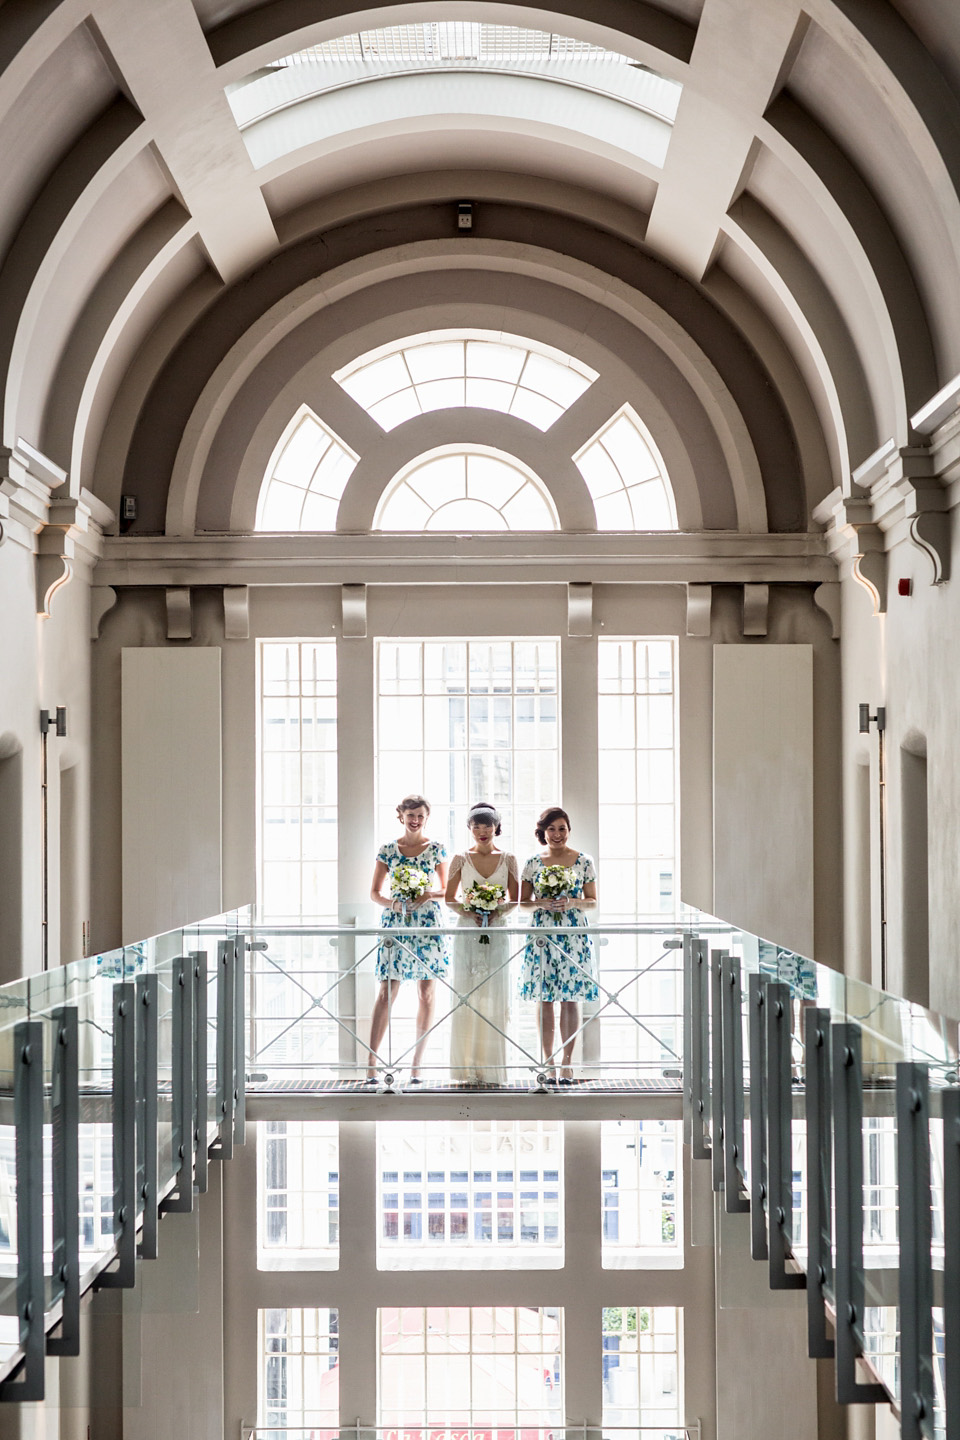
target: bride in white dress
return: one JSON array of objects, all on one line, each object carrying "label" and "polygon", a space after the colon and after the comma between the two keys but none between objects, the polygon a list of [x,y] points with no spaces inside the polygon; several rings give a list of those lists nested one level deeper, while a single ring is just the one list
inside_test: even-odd
[{"label": "bride in white dress", "polygon": [[[505,1055],[511,991],[509,976],[510,937],[501,933],[505,915],[516,907],[519,893],[518,868],[515,857],[499,850],[493,841],[501,832],[500,815],[492,806],[482,803],[472,806],[467,823],[474,841],[470,849],[451,858],[445,901],[459,916],[453,950],[453,984],[458,996],[470,998],[453,1012],[451,1040],[451,1074],[454,1081],[477,1085],[504,1085],[507,1078]],[[477,883],[501,886],[505,898],[484,927],[482,914],[468,907],[463,900]]]}]

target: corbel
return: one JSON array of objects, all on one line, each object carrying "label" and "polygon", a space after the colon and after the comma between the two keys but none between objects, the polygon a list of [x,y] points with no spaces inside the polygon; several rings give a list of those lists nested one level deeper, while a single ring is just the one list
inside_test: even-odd
[{"label": "corbel", "polygon": [[117,604],[118,596],[116,588],[96,585],[91,588],[90,637],[92,641],[96,641],[99,637],[102,622],[106,615]]},{"label": "corbel", "polygon": [[593,589],[592,582],[568,582],[568,624],[567,633],[569,638],[591,638],[594,632],[593,617]]},{"label": "corbel", "polygon": [[167,619],[167,640],[192,640],[192,608],[190,587],[167,587],[165,592]]},{"label": "corbel", "polygon": [[686,583],[687,604],[686,609],[686,633],[688,637],[709,637],[711,631],[712,613],[712,584]]},{"label": "corbel", "polygon": [[[89,584],[94,566],[102,551],[103,527],[113,518],[112,511],[88,491],[82,489],[79,498],[57,492],[52,493],[46,522],[37,533],[36,556],[37,613],[43,618],[49,618],[53,597],[76,573],[84,576]],[[33,451],[35,461],[41,458]]]},{"label": "corbel", "polygon": [[769,584],[749,582],[743,585],[743,636],[766,636],[768,631]]},{"label": "corbel", "polygon": [[825,614],[831,625],[831,637],[836,640],[840,638],[841,604],[841,587],[839,581],[825,581],[816,587],[813,593],[813,599],[816,606]]},{"label": "corbel", "polygon": [[350,583],[341,585],[342,627],[342,635],[344,639],[351,638],[365,639],[367,635],[367,606],[366,585],[361,583]]},{"label": "corbel", "polygon": [[944,583],[950,579],[951,524],[946,493],[936,476],[904,476],[897,484],[904,498],[904,512],[909,524],[910,539],[931,565],[930,583],[935,586]]},{"label": "corbel", "polygon": [[249,587],[245,585],[223,587],[224,633],[226,640],[248,640],[250,635],[249,612]]}]

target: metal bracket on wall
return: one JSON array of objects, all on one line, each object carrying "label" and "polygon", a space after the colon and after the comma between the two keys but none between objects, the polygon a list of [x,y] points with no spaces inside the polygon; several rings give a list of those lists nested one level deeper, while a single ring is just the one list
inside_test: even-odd
[{"label": "metal bracket on wall", "polygon": [[830,1054],[829,1050],[830,1010],[811,1007],[805,1013],[805,1090],[808,1206],[807,1213],[807,1244],[808,1352],[811,1358],[833,1358],[835,1349],[834,1342],[827,1336],[825,1303],[834,1299],[832,1266],[831,1159],[832,1129],[830,1103]]},{"label": "metal bracket on wall", "polygon": [[834,1126],[834,1165],[836,1208],[836,1379],[838,1404],[881,1403],[889,1398],[881,1384],[857,1382],[856,1362],[863,1352],[863,1321],[865,1297],[863,1250],[863,1170],[861,1030],[857,1024],[848,1022],[831,1026],[831,1059]]},{"label": "metal bracket on wall", "polygon": [[707,1130],[707,1117],[709,1074],[708,1051],[709,1023],[709,953],[707,940],[696,936],[693,949],[691,977],[691,1024],[692,1048],[690,1061],[691,1083],[691,1099],[692,1151],[694,1159],[711,1159],[711,1146]]},{"label": "metal bracket on wall", "polygon": [[724,1142],[723,1071],[722,993],[722,975],[723,963],[728,957],[728,951],[712,951],[709,975],[710,1011],[710,1081],[711,1159],[712,1188],[716,1193],[724,1189]]},{"label": "metal bracket on wall", "polygon": [[19,1344],[25,1357],[16,1377],[0,1382],[0,1402],[41,1401],[44,1397],[45,1367],[44,1318],[45,1291],[43,1242],[43,1024],[39,1021],[23,1021],[14,1027],[14,1109],[16,1133],[16,1192],[17,1244],[16,1310],[19,1320]]},{"label": "metal bracket on wall", "polygon": [[194,960],[192,956],[179,956],[173,961],[172,980],[171,1100],[173,1139],[179,1161],[176,1192],[165,1199],[162,1207],[165,1212],[190,1213],[194,1203],[194,1162],[197,1127],[196,1122],[197,1094],[194,1070],[195,1050],[195,997]]},{"label": "metal bracket on wall", "polygon": [[218,942],[217,1011],[217,1117],[219,1129],[218,1137],[209,1150],[213,1158],[224,1160],[232,1158],[234,1141],[234,1118],[236,1083],[235,1049],[236,1044],[235,995],[236,967],[236,947],[233,939]]},{"label": "metal bracket on wall", "polygon": [[139,1252],[142,1259],[157,1259],[159,1206],[158,1197],[158,1035],[159,977],[155,973],[136,977],[137,1008],[137,1080],[141,1104],[138,1108],[137,1145],[142,1161],[142,1179],[138,1196],[143,1215]]},{"label": "metal bracket on wall", "polygon": [[206,952],[191,952],[193,967],[195,1032],[195,1123],[194,1138],[195,1160],[195,1189],[198,1194],[206,1193],[208,1186],[209,1153],[208,1138],[209,1107],[208,1100],[208,970]]},{"label": "metal bracket on wall", "polygon": [[943,1134],[943,1209],[944,1243],[943,1293],[945,1440],[960,1440],[960,1088],[954,1086],[941,1091]]}]

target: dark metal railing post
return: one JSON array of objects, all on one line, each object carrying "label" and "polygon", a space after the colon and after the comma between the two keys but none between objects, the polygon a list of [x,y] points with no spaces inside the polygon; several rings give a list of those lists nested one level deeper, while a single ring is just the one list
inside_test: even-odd
[{"label": "dark metal railing post", "polygon": [[247,940],[245,935],[239,935],[235,941],[234,1013],[235,1017],[234,1059],[235,1086],[234,1091],[234,1122],[233,1139],[235,1145],[243,1145],[245,1141],[246,1107],[245,1083],[246,1069],[245,1003],[246,995],[246,961]]},{"label": "dark metal railing post", "polygon": [[77,1006],[63,1006],[52,1013],[58,1039],[52,1061],[53,1259],[53,1273],[62,1286],[59,1334],[47,1337],[46,1350],[49,1355],[75,1356],[80,1353],[79,1188],[79,1027]]},{"label": "dark metal railing post", "polygon": [[17,1377],[0,1383],[0,1402],[38,1401],[44,1399],[45,1369],[44,1320],[45,1292],[43,1242],[43,1027],[40,1021],[22,1021],[14,1028],[14,1110],[16,1134],[17,1307],[19,1322],[19,1346],[25,1356]]},{"label": "dark metal railing post", "polygon": [[197,1128],[197,1096],[194,1070],[196,1045],[195,1030],[195,997],[194,956],[179,956],[174,960],[172,970],[172,1084],[171,1105],[173,1134],[179,1136],[178,1155],[177,1190],[163,1201],[163,1210],[176,1213],[190,1213],[194,1203],[194,1162]]},{"label": "dark metal railing post", "polygon": [[711,1147],[707,1132],[709,1085],[708,1041],[709,1031],[709,954],[708,943],[703,937],[696,937],[693,956],[691,1022],[692,1051],[690,1061],[692,1114],[692,1153],[694,1159],[710,1159]]},{"label": "dark metal railing post", "polygon": [[805,1014],[805,1087],[807,1162],[807,1283],[808,1351],[811,1358],[833,1358],[835,1342],[827,1336],[825,1304],[833,1299],[831,1177],[832,1171],[832,1140],[829,1037],[830,1031],[830,1010],[808,1007]]},{"label": "dark metal railing post", "polygon": [[711,958],[709,975],[710,1013],[710,1104],[711,1126],[711,1166],[712,1186],[716,1193],[724,1189],[724,1134],[723,1079],[722,978],[723,963],[728,957],[728,951],[714,951]]},{"label": "dark metal railing post", "polygon": [[206,952],[192,952],[193,970],[195,1025],[195,1106],[196,1116],[194,1136],[195,1160],[195,1189],[198,1194],[206,1193],[208,1182],[208,981]]},{"label": "dark metal railing post", "polygon": [[136,1102],[136,1041],[137,995],[135,982],[125,981],[113,985],[113,1096],[114,1231],[119,1263],[116,1269],[103,1272],[97,1282],[103,1288],[131,1288],[135,1285],[137,1213]]},{"label": "dark metal railing post", "polygon": [[741,968],[739,958],[727,954],[721,964],[722,1081],[724,1118],[724,1142],[723,1147],[725,1208],[727,1213],[748,1213],[750,1206],[743,1167],[744,1137],[744,1080],[743,1065]]},{"label": "dark metal railing post", "polygon": [[896,1065],[896,1106],[898,1198],[899,1287],[901,1394],[901,1436],[906,1440],[932,1440],[934,1432],[932,1223],[929,1127],[930,1103],[928,1067],[914,1062],[901,1062]]},{"label": "dark metal railing post", "polygon": [[159,1084],[158,1061],[159,999],[159,977],[155,973],[136,977],[137,1005],[137,1088],[142,1101],[142,1127],[138,1140],[143,1163],[143,1178],[138,1200],[143,1216],[139,1252],[142,1259],[157,1259],[159,1206],[158,1189],[158,1130]]},{"label": "dark metal railing post", "polygon": [[683,1097],[682,1106],[683,1144],[688,1145],[692,1144],[694,1102],[692,1056],[693,1052],[694,1002],[694,971],[697,937],[690,931],[684,933],[682,949],[683,963],[682,1015],[683,1051]]},{"label": "dark metal railing post", "polygon": [[831,1026],[831,1060],[834,1127],[834,1161],[836,1212],[836,1373],[838,1403],[880,1403],[888,1398],[885,1386],[856,1381],[856,1359],[862,1355],[865,1290],[863,1251],[863,1172],[861,1032],[858,1024],[847,1022]]},{"label": "dark metal railing post", "polygon": [[234,1116],[236,1081],[235,1054],[236,1032],[235,999],[236,964],[236,948],[233,939],[218,942],[217,1021],[217,1098],[218,1136],[210,1152],[216,1159],[225,1160],[232,1158],[234,1139]]},{"label": "dark metal railing post", "polygon": [[960,1440],[960,1087],[953,1086],[941,1091],[943,1134],[943,1215],[944,1249],[943,1290],[944,1355],[943,1364],[945,1423],[945,1440]]},{"label": "dark metal railing post", "polygon": [[767,980],[762,974],[754,973],[749,976],[748,988],[749,1024],[750,1108],[750,1183],[751,1255],[754,1260],[768,1260],[766,1217],[767,1185],[765,1012]]},{"label": "dark metal railing post", "polygon": [[766,1026],[768,1243],[769,1281],[772,1290],[802,1289],[807,1281],[803,1273],[787,1271],[786,1262],[792,1250],[793,1184],[792,1129],[791,996],[789,986],[782,982],[768,982],[765,996]]}]

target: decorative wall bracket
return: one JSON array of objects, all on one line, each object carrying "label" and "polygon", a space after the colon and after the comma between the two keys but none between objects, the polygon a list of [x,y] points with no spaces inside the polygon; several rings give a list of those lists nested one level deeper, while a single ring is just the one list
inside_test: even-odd
[{"label": "decorative wall bracket", "polygon": [[248,640],[250,633],[249,606],[249,587],[245,585],[223,587],[224,630],[225,640]]},{"label": "decorative wall bracket", "polygon": [[688,637],[709,637],[711,632],[712,614],[712,585],[708,584],[687,583],[686,632]]},{"label": "decorative wall bracket", "polygon": [[367,635],[367,605],[366,584],[347,583],[341,586],[342,621],[342,635],[344,639],[352,638],[365,639]]},{"label": "decorative wall bracket", "polygon": [[768,614],[770,586],[765,583],[748,582],[743,585],[743,636],[766,636],[768,627]]},{"label": "decorative wall bracket", "polygon": [[594,628],[593,615],[593,582],[568,582],[568,638],[592,638]]}]

